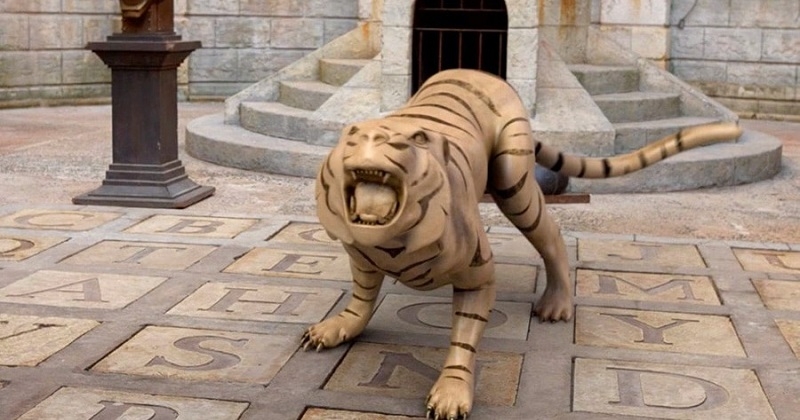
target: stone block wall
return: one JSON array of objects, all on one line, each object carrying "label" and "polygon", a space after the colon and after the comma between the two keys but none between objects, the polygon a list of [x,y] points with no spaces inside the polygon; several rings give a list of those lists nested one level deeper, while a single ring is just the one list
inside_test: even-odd
[{"label": "stone block wall", "polygon": [[670,11],[670,0],[644,0],[630,1],[608,0],[592,0],[592,22],[599,25],[599,30],[624,47],[666,69],[670,53],[670,33],[669,29]]},{"label": "stone block wall", "polygon": [[[175,0],[176,30],[186,40],[201,40],[204,48],[194,52],[179,70],[179,93],[182,98],[201,99],[213,98],[224,99],[312,51],[356,26],[359,12],[358,0]],[[110,100],[110,72],[98,57],[84,48],[88,42],[104,41],[109,34],[120,31],[119,2],[114,0],[1,0],[0,5],[0,107],[106,102]]]},{"label": "stone block wall", "polygon": [[781,118],[800,116],[800,0],[592,0],[592,22],[604,33],[623,46],[671,71],[677,76],[742,115]]},{"label": "stone block wall", "polygon": [[87,42],[102,40],[113,31],[118,31],[120,26],[118,2],[94,0],[1,0],[0,5],[0,107],[28,106],[45,103],[54,104],[65,102],[72,103],[110,97],[110,73],[99,58],[89,51],[83,49]]},{"label": "stone block wall", "polygon": [[699,0],[692,10],[693,0],[673,0],[671,22],[671,71],[680,78],[699,88],[728,107],[745,116],[787,117],[800,117],[800,0]]}]

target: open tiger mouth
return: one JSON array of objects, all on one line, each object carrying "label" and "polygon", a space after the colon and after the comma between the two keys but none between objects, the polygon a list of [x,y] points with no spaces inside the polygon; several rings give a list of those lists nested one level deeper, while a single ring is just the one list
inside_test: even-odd
[{"label": "open tiger mouth", "polygon": [[402,182],[390,173],[379,169],[357,169],[350,171],[351,180],[344,192],[348,203],[349,222],[360,225],[381,226],[390,223],[398,213],[403,194]]}]

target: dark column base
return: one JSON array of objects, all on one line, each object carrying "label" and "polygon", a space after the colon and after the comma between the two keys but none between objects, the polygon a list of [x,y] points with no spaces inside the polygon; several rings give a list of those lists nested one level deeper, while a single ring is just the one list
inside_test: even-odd
[{"label": "dark column base", "polygon": [[74,204],[161,208],[185,208],[212,195],[215,191],[214,187],[200,186],[189,179],[179,159],[162,165],[134,164],[111,164],[102,185],[98,188],[85,194],[73,198]]}]

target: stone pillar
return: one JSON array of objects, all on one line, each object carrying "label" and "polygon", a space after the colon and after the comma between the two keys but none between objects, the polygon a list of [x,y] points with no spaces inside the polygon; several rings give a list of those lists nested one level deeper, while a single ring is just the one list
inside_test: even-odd
[{"label": "stone pillar", "polygon": [[107,37],[107,41],[89,43],[87,47],[99,56],[112,71],[112,136],[113,160],[100,187],[73,199],[74,204],[110,205],[159,208],[185,208],[213,194],[214,188],[201,186],[190,180],[178,156],[177,125],[177,68],[190,53],[201,46],[200,41],[183,41],[174,31],[174,5],[172,0],[120,0],[123,19],[121,32]]}]

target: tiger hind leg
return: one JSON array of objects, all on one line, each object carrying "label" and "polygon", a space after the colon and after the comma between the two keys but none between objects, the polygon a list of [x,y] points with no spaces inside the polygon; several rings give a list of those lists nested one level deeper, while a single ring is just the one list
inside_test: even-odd
[{"label": "tiger hind leg", "polygon": [[534,160],[532,154],[516,152],[530,148],[530,140],[518,135],[508,137],[500,143],[499,151],[493,155],[490,164],[489,191],[500,209],[504,214],[535,248],[543,258],[547,277],[546,287],[541,299],[535,304],[535,311],[540,321],[549,321],[570,320],[573,314],[573,306],[572,302],[573,288],[570,276],[566,248],[558,226],[552,217],[546,211],[544,197],[533,176]]}]

